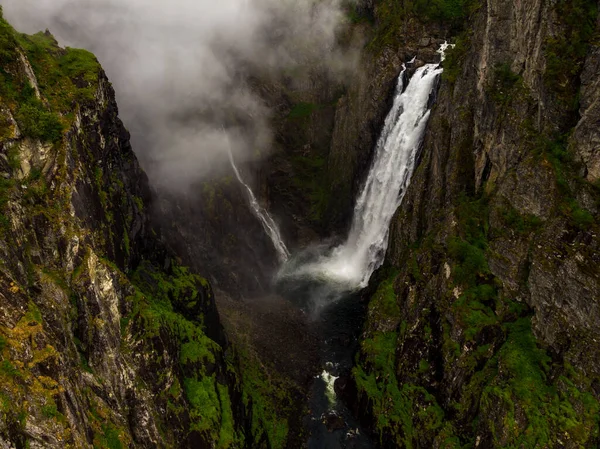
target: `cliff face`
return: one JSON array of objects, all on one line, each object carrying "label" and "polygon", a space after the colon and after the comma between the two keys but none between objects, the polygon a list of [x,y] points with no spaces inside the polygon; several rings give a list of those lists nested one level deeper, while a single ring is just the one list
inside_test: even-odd
[{"label": "cliff face", "polygon": [[361,404],[370,409],[366,418],[381,436],[382,446],[419,447],[592,447],[598,446],[600,298],[599,245],[597,170],[598,156],[598,87],[597,6],[595,1],[558,2],[489,0],[476,5],[445,64],[445,71],[422,151],[422,159],[392,227],[386,268],[379,275],[377,292],[371,297],[359,361],[354,371]]},{"label": "cliff face", "polygon": [[120,121],[112,87],[93,55],[81,50],[59,48],[51,34],[19,35],[0,17],[0,448],[62,447],[279,447],[287,434],[286,418],[263,392],[277,390],[259,369],[241,372],[242,356],[226,342],[209,283],[183,266],[164,247],[157,232],[149,227],[150,190],[129,143],[129,135]]}]

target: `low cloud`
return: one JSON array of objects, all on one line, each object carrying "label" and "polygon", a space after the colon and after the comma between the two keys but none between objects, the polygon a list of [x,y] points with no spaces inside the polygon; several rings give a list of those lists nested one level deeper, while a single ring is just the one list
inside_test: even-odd
[{"label": "low cloud", "polygon": [[[50,29],[62,45],[87,48],[98,56],[115,87],[122,117],[131,132],[135,150],[155,183],[174,188],[183,187],[226,166],[229,144],[237,158],[246,160],[267,151],[270,145],[269,110],[247,84],[248,74],[273,74],[314,63],[336,70],[348,64],[348,57],[336,48],[336,34],[344,19],[340,0],[173,0],[169,2],[156,0],[3,0],[5,16],[20,30],[30,33]],[[228,137],[223,132],[223,124],[228,128]]]}]

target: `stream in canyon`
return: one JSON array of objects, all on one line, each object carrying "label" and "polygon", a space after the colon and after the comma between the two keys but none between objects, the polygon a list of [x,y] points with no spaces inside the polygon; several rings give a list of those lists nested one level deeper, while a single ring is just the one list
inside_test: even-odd
[{"label": "stream in canyon", "polygon": [[[324,245],[312,247],[290,256],[275,222],[259,204],[251,190],[241,177],[232,158],[230,160],[238,180],[245,186],[253,212],[261,222],[266,232],[270,237],[282,263],[275,280],[275,288],[279,294],[299,307],[309,316],[321,340],[320,357],[323,371],[316,375],[309,400],[310,414],[304,421],[309,433],[308,449],[364,449],[375,447],[352,413],[336,395],[336,390],[350,378],[365,312],[364,303],[361,299],[361,291],[367,286],[372,275],[383,263],[387,249],[390,223],[408,188],[434,100],[438,79],[443,70],[440,64],[427,64],[416,69],[409,80],[406,65],[399,75],[392,108],[388,114],[375,150],[373,161],[365,183],[357,199],[349,235],[342,245],[331,247]],[[443,58],[446,46],[442,46],[439,52]]]}]

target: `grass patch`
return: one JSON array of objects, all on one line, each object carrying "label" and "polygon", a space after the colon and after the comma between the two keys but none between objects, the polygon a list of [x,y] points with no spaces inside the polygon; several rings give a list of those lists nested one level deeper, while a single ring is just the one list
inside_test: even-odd
[{"label": "grass patch", "polygon": [[31,63],[37,78],[39,87],[43,94],[47,98],[52,110],[64,113],[70,113],[73,109],[74,103],[94,100],[96,90],[101,67],[94,55],[84,50],[68,48],[61,50],[53,36],[48,33],[38,33],[31,36],[20,34],[17,37],[20,45],[24,48]]}]

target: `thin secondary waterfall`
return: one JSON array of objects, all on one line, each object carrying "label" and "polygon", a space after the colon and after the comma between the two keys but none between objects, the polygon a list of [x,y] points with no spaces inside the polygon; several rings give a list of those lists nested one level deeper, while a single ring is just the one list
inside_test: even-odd
[{"label": "thin secondary waterfall", "polygon": [[[346,242],[315,261],[282,268],[281,277],[299,277],[306,276],[325,280],[339,288],[352,290],[365,287],[374,271],[382,265],[387,249],[390,223],[408,188],[415,165],[418,151],[423,139],[430,112],[431,103],[430,98],[435,87],[436,81],[443,70],[439,64],[427,64],[417,69],[406,86],[404,82],[405,66],[399,76],[393,105],[385,121],[384,126],[377,144],[373,162],[366,181],[356,202],[351,229]],[[447,44],[438,51],[443,59]]]},{"label": "thin secondary waterfall", "polygon": [[277,252],[279,260],[282,263],[288,260],[290,254],[281,236],[278,226],[269,214],[266,209],[260,206],[252,190],[244,181],[234,161],[231,151],[228,151],[229,159],[234,172],[239,182],[246,190],[252,211],[261,223],[266,233],[272,241],[274,247]]}]

